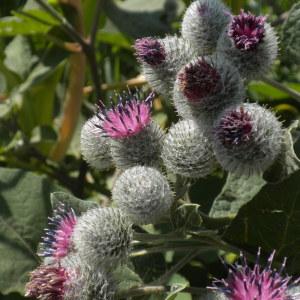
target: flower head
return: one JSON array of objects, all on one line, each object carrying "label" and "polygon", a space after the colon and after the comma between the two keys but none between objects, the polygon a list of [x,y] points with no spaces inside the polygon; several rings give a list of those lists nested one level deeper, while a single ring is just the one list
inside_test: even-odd
[{"label": "flower head", "polygon": [[251,136],[253,132],[253,127],[251,117],[248,112],[244,110],[243,105],[237,110],[233,110],[223,117],[218,125],[217,134],[220,140],[224,146],[229,145],[229,146],[242,144],[250,140]]},{"label": "flower head", "polygon": [[27,284],[25,288],[26,291],[25,294],[26,297],[33,297],[38,299],[47,300],[63,300],[65,291],[66,283],[69,278],[68,273],[65,268],[52,265],[42,265],[30,273],[30,280]]},{"label": "flower head", "polygon": [[203,58],[199,58],[195,63],[187,65],[181,72],[178,77],[180,83],[180,87],[187,99],[191,102],[199,102],[203,98],[207,97],[216,93],[221,90],[221,77],[217,70],[211,65]]},{"label": "flower head", "polygon": [[41,244],[41,250],[39,253],[40,256],[45,257],[52,257],[56,259],[59,259],[67,255],[69,251],[71,238],[75,224],[77,223],[77,218],[72,208],[67,208],[64,204],[60,203],[57,208],[53,212],[54,214],[52,218],[49,218],[49,228],[46,229],[46,233]]},{"label": "flower head", "polygon": [[111,267],[111,265],[116,265],[123,262],[127,259],[129,253],[132,236],[132,224],[120,209],[109,207],[105,208],[98,208],[90,209],[79,217],[73,233],[72,239],[75,249],[82,261],[91,266]]},{"label": "flower head", "polygon": [[151,119],[151,107],[155,94],[152,92],[146,99],[142,101],[138,100],[137,96],[132,94],[128,94],[124,95],[125,103],[123,97],[119,95],[119,103],[115,106],[113,106],[109,109],[104,108],[103,106],[99,106],[99,110],[96,116],[102,121],[102,125],[97,125],[110,137],[114,139],[121,139],[129,137],[137,134],[141,131],[150,123]]},{"label": "flower head", "polygon": [[112,191],[112,198],[118,206],[129,218],[134,224],[154,224],[160,221],[164,217],[169,215],[170,208],[174,200],[172,191],[166,178],[157,170],[151,167],[137,166],[128,169],[122,173],[116,182]]},{"label": "flower head", "polygon": [[165,61],[166,57],[165,49],[164,48],[162,44],[156,39],[149,37],[145,38],[137,39],[134,46],[136,53],[137,58],[142,62],[146,63],[152,66],[154,66],[159,65]]},{"label": "flower head", "polygon": [[279,271],[271,268],[275,253],[275,250],[269,257],[267,266],[263,269],[259,263],[260,249],[259,249],[256,262],[253,268],[249,267],[243,253],[241,256],[242,265],[235,264],[230,266],[228,278],[224,280],[215,280],[213,283],[213,288],[224,293],[228,298],[230,300],[293,300],[287,293],[288,289],[292,284],[298,281],[293,282],[291,277],[282,274],[285,267],[286,260],[285,258]]},{"label": "flower head", "polygon": [[218,161],[226,171],[240,175],[248,176],[254,174],[261,174],[267,170],[274,162],[282,151],[283,143],[283,132],[281,124],[273,113],[267,109],[255,103],[247,103],[230,107],[222,112],[217,118],[213,127],[213,133],[214,137],[212,140],[214,152]]},{"label": "flower head", "polygon": [[263,16],[256,16],[250,13],[245,13],[242,9],[240,14],[233,17],[231,23],[229,27],[228,35],[234,41],[235,47],[243,51],[247,51],[251,50],[256,49],[257,45],[261,42],[265,35],[265,29],[264,27],[266,18]]}]

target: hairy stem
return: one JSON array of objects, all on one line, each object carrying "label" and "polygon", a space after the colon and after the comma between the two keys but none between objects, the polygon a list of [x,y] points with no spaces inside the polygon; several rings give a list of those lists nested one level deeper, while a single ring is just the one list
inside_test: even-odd
[{"label": "hairy stem", "polygon": [[[170,286],[158,285],[146,285],[148,286],[143,286],[129,289],[118,294],[117,295],[117,299],[127,299],[131,297],[146,296],[144,295],[159,294],[166,293],[171,291],[171,287]],[[204,296],[207,292],[206,293],[206,289],[203,288],[187,287],[182,290],[182,291],[190,293],[196,295],[200,296]]]}]

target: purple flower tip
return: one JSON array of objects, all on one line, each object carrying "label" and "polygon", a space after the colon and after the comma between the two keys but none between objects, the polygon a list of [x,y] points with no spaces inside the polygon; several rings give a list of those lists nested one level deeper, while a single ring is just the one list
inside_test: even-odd
[{"label": "purple flower tip", "polygon": [[229,28],[228,34],[232,39],[236,47],[237,48],[243,51],[254,50],[264,37],[265,31],[264,26],[266,18],[263,16],[256,16],[250,13],[245,13],[242,9],[240,14],[236,16],[232,17],[231,25],[230,23]]},{"label": "purple flower tip", "polygon": [[247,111],[245,111],[243,107],[238,108],[240,109],[230,111],[224,115],[221,119],[217,128],[216,129],[218,137],[222,144],[229,147],[235,145],[240,145],[245,143],[250,140],[253,132],[252,127],[253,129],[251,117]]},{"label": "purple flower tip", "polygon": [[241,252],[241,257],[242,265],[237,264],[228,266],[230,267],[228,278],[224,280],[214,280],[212,289],[217,290],[224,293],[228,298],[230,300],[292,300],[287,294],[287,290],[293,285],[299,281],[292,282],[292,278],[289,276],[285,276],[282,274],[285,267],[286,260],[285,258],[279,271],[275,269],[271,269],[271,267],[275,253],[275,250],[269,257],[267,266],[263,269],[259,263],[260,253],[260,249],[259,249],[256,262],[253,268],[249,267],[243,254]]},{"label": "purple flower tip", "polygon": [[159,65],[164,62],[166,58],[166,54],[163,45],[157,40],[153,38],[142,38],[136,40],[134,47],[136,51],[136,54],[139,60],[152,66],[156,66]]},{"label": "purple flower tip", "polygon": [[69,277],[68,274],[64,268],[51,265],[42,265],[30,273],[30,281],[26,284],[25,291],[25,297],[31,297],[39,299],[48,300],[63,300],[64,296],[65,288],[65,284]]},{"label": "purple flower tip", "polygon": [[191,64],[184,68],[179,75],[180,87],[182,91],[189,101],[195,103],[200,102],[202,98],[210,96],[216,93],[220,90],[221,86],[221,77],[217,70],[212,66],[203,59],[205,58],[199,58],[196,63]]},{"label": "purple flower tip", "polygon": [[40,256],[45,257],[52,257],[58,260],[63,257],[67,255],[69,251],[71,238],[72,233],[77,221],[77,218],[72,208],[66,208],[64,204],[60,203],[57,208],[53,212],[53,217],[49,219],[49,228],[45,229],[46,233],[41,244],[41,250],[39,253]]},{"label": "purple flower tip", "polygon": [[125,94],[121,96],[119,94],[119,102],[117,105],[113,105],[109,110],[99,106],[99,110],[97,114],[98,117],[102,123],[99,127],[110,137],[114,139],[121,139],[129,137],[137,134],[141,131],[150,123],[151,119],[151,110],[152,102],[156,94],[152,92],[146,99],[142,101],[138,100],[137,96],[132,94]]}]

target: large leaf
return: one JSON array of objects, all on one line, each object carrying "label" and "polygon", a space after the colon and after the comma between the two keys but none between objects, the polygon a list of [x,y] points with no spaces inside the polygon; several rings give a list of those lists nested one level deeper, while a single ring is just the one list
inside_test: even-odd
[{"label": "large leaf", "polygon": [[21,35],[28,35],[43,34],[47,33],[50,29],[51,27],[48,25],[42,24],[38,22],[31,20],[25,20],[14,16],[12,17],[5,17],[0,19],[0,37],[10,36]]},{"label": "large leaf", "polygon": [[103,1],[103,7],[108,17],[120,31],[131,37],[136,38],[144,36],[159,35],[163,35],[166,33],[171,31],[170,21],[176,16],[178,7],[177,6],[177,2],[170,10],[167,5],[167,1],[156,0],[146,1],[134,0],[121,2],[113,0]]},{"label": "large leaf", "polygon": [[32,54],[31,49],[29,42],[25,36],[18,35],[8,44],[5,50],[5,58],[4,63],[7,68],[12,71],[19,75],[20,77],[24,77],[29,72],[32,65],[36,62],[38,58]]},{"label": "large leaf", "polygon": [[168,284],[171,285],[170,291],[165,299],[166,300],[191,300],[192,298],[190,294],[186,293],[181,293],[185,288],[189,286],[189,284],[188,280],[181,275],[177,273],[170,278]]},{"label": "large leaf", "polygon": [[300,161],[296,154],[294,150],[294,142],[292,136],[292,131],[299,129],[299,121],[294,121],[289,128],[285,130],[284,135],[284,141],[283,148],[280,154],[274,163],[264,174],[264,179],[268,182],[273,183],[277,183],[285,179],[293,173],[300,169]]},{"label": "large leaf", "polygon": [[287,19],[283,26],[282,31],[282,44],[285,51],[282,51],[285,60],[293,63],[300,64],[300,3],[298,2],[292,6]]},{"label": "large leaf", "polygon": [[[286,93],[266,83],[258,81],[252,81],[252,82],[248,84],[248,90],[251,96],[256,99],[267,101],[281,100],[290,98],[290,96]],[[299,92],[300,92],[300,84],[298,83],[284,83],[286,86]]]},{"label": "large leaf", "polygon": [[96,203],[91,201],[83,200],[80,199],[70,194],[63,192],[56,192],[51,194],[51,204],[53,208],[57,206],[59,203],[63,203],[73,208],[76,214],[79,214],[93,208],[99,207],[100,206]]},{"label": "large leaf", "polygon": [[235,217],[239,210],[242,206],[250,201],[259,191],[265,183],[265,182],[261,177],[257,176],[242,177],[234,175],[229,173],[225,184],[220,194],[216,198],[211,209],[210,214],[209,212],[210,217],[218,218]]},{"label": "large leaf", "polygon": [[63,63],[67,54],[54,47],[47,50],[44,57],[30,73],[26,80],[19,87],[17,96],[22,97],[20,112],[18,116],[18,119],[20,126],[25,133],[29,135],[32,129],[41,125],[53,125],[55,93],[58,81],[59,81],[64,67]]},{"label": "large leaf", "polygon": [[118,293],[120,293],[124,292],[129,289],[140,286],[144,283],[143,282],[139,275],[132,270],[129,266],[123,266],[125,265],[117,267],[113,272],[112,275],[116,284],[116,288]]},{"label": "large leaf", "polygon": [[281,183],[276,185],[268,185],[264,186],[254,199],[240,210],[239,213],[230,226],[225,234],[224,238],[237,246],[251,248],[255,251],[259,245],[267,252],[276,249],[279,256],[287,256],[292,271],[300,271],[300,188],[299,184],[300,180],[300,171],[298,171]]},{"label": "large leaf", "polygon": [[33,173],[17,169],[12,169],[0,168],[0,251],[1,255],[0,264],[0,293],[5,294],[13,292],[24,293],[24,285],[28,279],[28,272],[34,269],[37,265],[40,262],[35,253],[42,234],[43,230],[47,223],[47,216],[49,215],[51,207],[50,202],[50,193],[59,189],[44,176],[38,176]]}]

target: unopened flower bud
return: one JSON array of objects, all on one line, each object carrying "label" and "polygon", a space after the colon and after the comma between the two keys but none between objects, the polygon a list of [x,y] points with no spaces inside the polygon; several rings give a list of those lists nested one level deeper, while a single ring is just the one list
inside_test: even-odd
[{"label": "unopened flower bud", "polygon": [[131,224],[125,215],[118,208],[95,208],[88,211],[79,217],[72,236],[74,247],[81,259],[86,261],[87,264],[91,266],[109,266],[121,263],[128,258],[132,233]]},{"label": "unopened flower bud", "polygon": [[182,36],[190,42],[193,48],[197,49],[199,54],[203,55],[207,55],[213,53],[216,48],[218,40],[224,28],[228,24],[230,20],[228,8],[219,0],[198,0],[191,3],[191,4],[187,9],[184,15],[182,23]]},{"label": "unopened flower bud", "polygon": [[163,161],[168,170],[179,175],[190,178],[195,178],[204,177],[210,174],[213,170],[216,164],[213,152],[210,144],[204,133],[194,120],[182,120],[171,127],[164,140],[162,154]]},{"label": "unopened flower bud", "polygon": [[148,167],[137,166],[126,170],[117,180],[112,191],[112,198],[118,206],[130,219],[135,224],[154,224],[160,221],[163,217],[167,217],[169,214],[170,208],[174,200],[173,195],[167,180],[158,170]]}]

